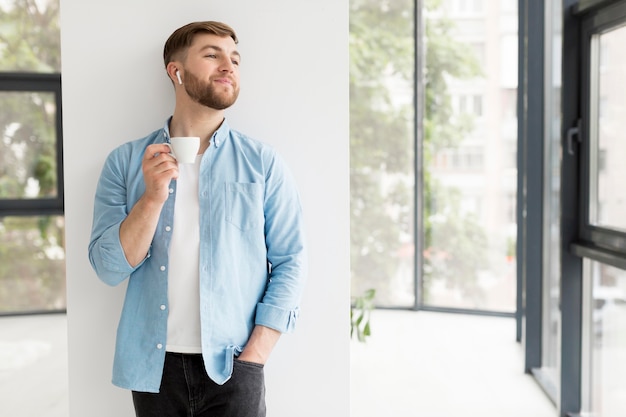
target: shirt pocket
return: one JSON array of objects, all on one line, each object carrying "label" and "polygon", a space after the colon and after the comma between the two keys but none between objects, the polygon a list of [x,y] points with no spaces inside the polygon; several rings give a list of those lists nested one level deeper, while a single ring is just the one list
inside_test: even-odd
[{"label": "shirt pocket", "polygon": [[226,197],[225,195],[226,221],[243,231],[259,228],[263,225],[264,214],[263,211],[263,191],[262,184],[256,183],[233,183],[225,183]]}]

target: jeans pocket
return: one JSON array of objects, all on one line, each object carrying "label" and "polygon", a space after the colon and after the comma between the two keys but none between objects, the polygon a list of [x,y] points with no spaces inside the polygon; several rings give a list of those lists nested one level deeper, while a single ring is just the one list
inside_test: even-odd
[{"label": "jeans pocket", "polygon": [[253,362],[245,361],[238,359],[235,358],[234,363],[242,366],[259,369],[264,369],[264,364],[257,363]]}]

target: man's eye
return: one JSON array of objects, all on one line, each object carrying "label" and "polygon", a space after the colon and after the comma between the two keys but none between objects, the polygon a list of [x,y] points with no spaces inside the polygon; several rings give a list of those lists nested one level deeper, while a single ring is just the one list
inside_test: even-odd
[{"label": "man's eye", "polygon": [[235,60],[232,60],[232,64],[238,66],[239,66],[239,61]]},{"label": "man's eye", "polygon": [[209,54],[204,57],[212,58],[216,58],[216,55],[214,54]]}]

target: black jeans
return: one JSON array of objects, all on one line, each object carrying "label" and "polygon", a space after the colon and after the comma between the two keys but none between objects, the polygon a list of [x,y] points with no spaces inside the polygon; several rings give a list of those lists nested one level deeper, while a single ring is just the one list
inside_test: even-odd
[{"label": "black jeans", "polygon": [[264,371],[262,365],[235,360],[232,378],[223,385],[219,385],[212,381],[206,373],[202,356],[198,354],[185,354],[166,352],[164,371],[159,393],[132,392],[136,417],[266,417]]}]

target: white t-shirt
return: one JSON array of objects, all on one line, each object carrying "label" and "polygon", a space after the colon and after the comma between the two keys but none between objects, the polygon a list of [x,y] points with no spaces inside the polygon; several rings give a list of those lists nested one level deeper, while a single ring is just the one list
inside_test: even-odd
[{"label": "white t-shirt", "polygon": [[203,155],[198,155],[194,164],[179,164],[179,175],[177,183],[172,239],[169,249],[168,295],[169,307],[166,351],[185,353],[201,353],[201,337],[199,295],[199,203],[198,194],[200,159]]}]

